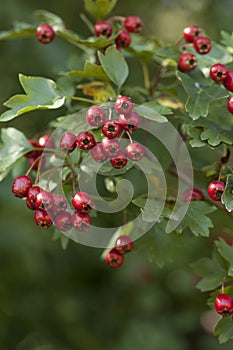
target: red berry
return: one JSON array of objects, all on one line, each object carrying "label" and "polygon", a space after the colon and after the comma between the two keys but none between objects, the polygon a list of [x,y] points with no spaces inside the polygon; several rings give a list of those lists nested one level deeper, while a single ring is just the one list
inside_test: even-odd
[{"label": "red berry", "polygon": [[66,199],[62,196],[60,195],[55,194],[51,195],[53,196],[53,207],[51,208],[56,207],[53,209],[56,209],[58,213],[59,212],[65,211],[67,207],[67,203]]},{"label": "red berry", "polygon": [[105,262],[111,267],[113,268],[117,268],[121,267],[124,261],[124,255],[120,253],[115,249],[111,249],[107,254],[105,258]]},{"label": "red berry", "polygon": [[133,103],[129,97],[125,96],[118,96],[118,97],[115,102],[115,109],[117,113],[121,114],[125,114],[130,112],[133,108]]},{"label": "red berry", "polygon": [[215,201],[220,201],[225,188],[225,184],[221,181],[213,181],[209,184],[208,189],[208,193],[211,199]]},{"label": "red berry", "polygon": [[184,27],[183,34],[183,38],[188,42],[193,42],[195,38],[202,36],[203,32],[203,31],[199,26],[193,25],[194,26],[189,26],[185,28]]},{"label": "red berry", "polygon": [[82,232],[87,231],[89,228],[91,223],[91,219],[88,213],[83,213],[75,212],[72,216],[71,221],[72,219],[72,225],[75,230]]},{"label": "red berry", "polygon": [[35,204],[37,208],[42,209],[48,210],[48,209],[52,208],[53,204],[53,196],[50,192],[43,190],[41,190],[40,193],[38,193],[35,200]]},{"label": "red berry", "polygon": [[233,70],[231,70],[227,72],[227,76],[224,81],[223,84],[226,89],[233,92]]},{"label": "red berry", "polygon": [[89,150],[95,146],[96,142],[94,137],[93,134],[87,131],[84,131],[79,133],[76,138],[76,142],[77,146],[83,150]]},{"label": "red berry", "polygon": [[71,153],[76,147],[76,137],[73,133],[67,132],[63,134],[60,140],[60,149],[66,152]]},{"label": "red berry", "polygon": [[28,176],[20,176],[16,178],[15,178],[12,185],[12,192],[16,197],[21,198],[26,197],[29,190],[32,186],[32,181],[30,177]]},{"label": "red berry", "polygon": [[217,296],[215,300],[215,304],[214,304],[216,312],[220,314],[222,316],[228,316],[232,314],[233,312],[233,301],[232,297],[228,294],[222,293]]},{"label": "red berry", "polygon": [[86,113],[86,120],[89,125],[94,126],[100,126],[104,124],[106,120],[106,116],[105,111],[101,108],[97,106],[93,106],[89,108]]},{"label": "red berry", "polygon": [[95,146],[91,149],[91,154],[93,159],[98,162],[103,162],[108,159],[108,155],[107,154],[103,148],[102,144],[101,142],[97,142]]},{"label": "red berry", "polygon": [[72,228],[71,215],[69,212],[64,211],[59,213],[55,216],[54,223],[56,227],[59,231],[66,232],[70,230]]},{"label": "red berry", "polygon": [[183,194],[183,201],[185,202],[189,202],[195,200],[203,200],[203,194],[200,190],[194,188],[186,190]]},{"label": "red berry", "polygon": [[123,235],[119,237],[118,237],[115,243],[115,248],[119,253],[124,254],[131,251],[133,247],[133,243],[131,237],[127,235]]},{"label": "red berry", "polygon": [[227,105],[228,111],[233,114],[233,96],[231,96],[228,100]]},{"label": "red berry", "polygon": [[143,25],[143,23],[140,17],[136,16],[129,16],[125,18],[124,23],[124,27],[125,27],[127,31],[135,33],[139,33],[142,29]]},{"label": "red berry", "polygon": [[209,38],[200,36],[195,39],[193,43],[194,47],[195,50],[200,54],[207,54],[211,49],[211,42]]},{"label": "red berry", "polygon": [[126,166],[127,162],[127,158],[123,150],[121,150],[116,154],[118,155],[116,155],[110,159],[111,164],[114,168],[119,169],[121,169]]},{"label": "red berry", "polygon": [[97,22],[94,27],[94,32],[97,37],[102,36],[100,35],[107,37],[107,38],[111,36],[112,32],[112,26],[109,22],[105,21],[99,21],[101,22]]},{"label": "red berry", "polygon": [[43,227],[43,228],[47,228],[51,226],[52,225],[52,221],[50,217],[46,211],[42,209],[36,209],[34,213],[34,219],[37,225]]},{"label": "red berry", "polygon": [[105,136],[102,140],[102,146],[107,155],[111,158],[112,157],[116,156],[120,149],[121,148],[120,143],[117,139],[110,139],[106,137]]},{"label": "red berry", "polygon": [[217,63],[213,65],[212,66],[210,69],[210,78],[217,82],[224,82],[227,76],[228,70],[226,66],[220,63]]},{"label": "red berry", "polygon": [[[32,150],[34,151],[30,151],[24,155],[25,157],[31,159],[29,158],[33,158],[34,160],[40,156],[43,152],[41,149],[41,151],[39,150]],[[28,141],[32,147],[37,148],[42,148],[39,144],[39,143],[32,139],[33,140],[28,140]]]},{"label": "red berry", "polygon": [[134,161],[138,161],[142,159],[144,155],[144,149],[140,144],[136,143],[129,143],[131,144],[127,145],[126,149],[125,149],[127,157],[131,160]]},{"label": "red berry", "polygon": [[179,58],[178,63],[178,67],[181,71],[186,72],[187,72],[191,71],[195,69],[197,65],[197,59],[195,55],[191,53],[187,52],[188,53],[183,53]]},{"label": "red berry", "polygon": [[128,32],[124,30],[122,30],[115,40],[116,45],[117,49],[123,48],[127,48],[130,44],[131,42],[131,38]]},{"label": "red berry", "polygon": [[36,199],[37,195],[41,192],[41,188],[38,186],[32,186],[28,191],[26,200],[26,204],[29,209],[34,210],[37,208],[36,203]]},{"label": "red berry", "polygon": [[53,29],[49,24],[45,23],[40,25],[39,25],[36,30],[36,34],[38,41],[39,41],[44,44],[47,44],[51,42],[55,37],[55,33]]},{"label": "red berry", "polygon": [[122,129],[120,123],[114,120],[108,120],[102,127],[102,133],[107,137],[110,139],[116,138],[120,133]]},{"label": "red berry", "polygon": [[38,141],[39,146],[45,148],[45,147],[50,148],[55,148],[55,144],[53,140],[50,136],[51,135],[44,135],[40,137]]},{"label": "red berry", "polygon": [[140,124],[140,117],[135,111],[131,110],[129,113],[125,114],[121,114],[119,117],[119,122],[122,128],[127,131],[132,132],[133,132],[139,128]]},{"label": "red berry", "polygon": [[72,200],[72,204],[73,206],[78,212],[83,213],[89,213],[93,207],[94,205],[94,203],[91,197],[85,192],[78,192],[73,196]]}]

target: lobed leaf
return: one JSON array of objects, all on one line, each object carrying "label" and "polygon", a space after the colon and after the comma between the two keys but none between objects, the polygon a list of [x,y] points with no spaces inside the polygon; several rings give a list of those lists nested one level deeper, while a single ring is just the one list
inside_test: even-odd
[{"label": "lobed leaf", "polygon": [[228,176],[227,177],[226,182],[226,186],[223,195],[221,196],[221,200],[222,202],[225,206],[227,210],[227,211],[231,212],[233,209],[233,176],[232,174]]},{"label": "lobed leaf", "polygon": [[227,244],[225,240],[221,238],[219,240],[215,241],[215,245],[216,245],[218,251],[223,258],[227,261],[229,265],[228,270],[228,275],[233,276],[233,248],[231,245]]},{"label": "lobed leaf", "polygon": [[84,3],[86,11],[97,19],[99,19],[98,20],[107,15],[108,15],[115,6],[117,2],[117,0],[84,0]]}]

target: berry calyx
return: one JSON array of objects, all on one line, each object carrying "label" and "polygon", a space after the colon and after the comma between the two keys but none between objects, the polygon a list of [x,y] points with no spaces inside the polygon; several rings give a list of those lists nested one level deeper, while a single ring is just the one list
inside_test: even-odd
[{"label": "berry calyx", "polygon": [[36,199],[37,195],[41,192],[41,188],[38,186],[31,186],[33,187],[29,188],[26,199],[26,204],[29,209],[34,210],[37,208],[36,203]]},{"label": "berry calyx", "polygon": [[210,39],[209,38],[200,36],[200,37],[195,38],[193,42],[194,49],[200,54],[207,54],[211,49],[212,48]]},{"label": "berry calyx", "polygon": [[130,112],[133,108],[133,103],[129,97],[125,96],[118,96],[118,97],[115,102],[115,109],[117,113],[122,114],[126,114]]},{"label": "berry calyx", "polygon": [[101,142],[97,142],[95,146],[91,149],[91,155],[94,160],[98,162],[103,162],[108,159],[108,155],[103,148],[102,144]]},{"label": "berry calyx", "polygon": [[203,200],[203,193],[199,190],[195,188],[191,188],[193,189],[187,189],[183,194],[183,200],[184,202],[188,202],[196,200]]},{"label": "berry calyx", "polygon": [[67,132],[61,136],[60,143],[60,149],[65,152],[71,153],[76,147],[76,137],[73,133]]},{"label": "berry calyx", "polygon": [[38,226],[45,228],[49,228],[52,224],[52,221],[50,217],[46,211],[42,209],[36,209],[34,213],[34,220]]},{"label": "berry calyx", "polygon": [[71,220],[72,222],[72,227],[76,230],[82,232],[84,232],[88,230],[90,226],[91,222],[91,219],[88,213],[83,213],[75,212],[72,216]]},{"label": "berry calyx", "polygon": [[224,87],[229,91],[233,92],[233,70],[229,70],[227,73],[227,77],[225,79],[223,83]]},{"label": "berry calyx", "polygon": [[108,265],[113,268],[117,268],[121,267],[124,261],[124,255],[120,253],[114,248],[113,248],[106,254],[105,261],[107,264]]},{"label": "berry calyx", "polygon": [[122,129],[120,123],[114,120],[110,120],[108,121],[102,125],[102,133],[107,137],[110,139],[116,138],[120,134]]},{"label": "berry calyx", "polygon": [[12,191],[13,195],[19,198],[23,198],[26,197],[29,190],[32,186],[32,181],[30,177],[26,175],[24,176],[20,176],[14,179],[12,186]]},{"label": "berry calyx", "polygon": [[131,110],[129,113],[125,114],[121,114],[119,117],[119,122],[122,128],[127,131],[132,132],[133,132],[139,128],[140,124],[140,117],[135,111]]},{"label": "berry calyx", "polygon": [[48,210],[48,209],[52,208],[54,202],[53,201],[53,196],[50,192],[43,190],[41,190],[40,193],[38,193],[36,197],[35,202],[37,208],[42,209]]},{"label": "berry calyx", "polygon": [[223,83],[227,76],[228,70],[226,66],[220,63],[217,63],[211,66],[209,76],[210,74],[210,78],[217,82],[219,82]]},{"label": "berry calyx", "polygon": [[54,222],[54,223],[56,227],[59,231],[66,232],[70,230],[72,228],[71,215],[69,212],[64,212],[66,211],[58,213],[55,217]]},{"label": "berry calyx", "polygon": [[216,297],[214,305],[215,307],[216,312],[220,314],[222,317],[229,316],[233,313],[233,301],[232,297],[228,294],[223,293],[221,294],[220,294]]},{"label": "berry calyx", "polygon": [[191,26],[187,26],[189,27],[184,28],[183,33],[183,38],[184,38],[186,42],[193,42],[196,37],[202,36],[203,32],[202,28],[198,27],[200,26],[193,25]]},{"label": "berry calyx", "polygon": [[83,131],[78,134],[76,138],[76,143],[79,148],[83,150],[89,150],[95,146],[96,142],[93,134],[87,131]]},{"label": "berry calyx", "polygon": [[121,169],[126,166],[127,162],[127,158],[123,150],[121,150],[116,154],[118,155],[116,155],[110,159],[110,162],[113,167],[117,169]]},{"label": "berry calyx", "polygon": [[115,243],[115,248],[120,254],[124,254],[129,252],[131,251],[133,247],[133,243],[131,237],[127,235],[123,235],[119,237],[118,237]]},{"label": "berry calyx", "polygon": [[36,34],[38,41],[44,44],[49,44],[55,37],[55,33],[53,29],[49,24],[45,23],[40,25],[39,25],[36,30]]},{"label": "berry calyx", "polygon": [[227,105],[228,111],[233,114],[233,96],[231,96],[228,100]]},{"label": "berry calyx", "polygon": [[131,143],[126,147],[125,151],[128,158],[133,161],[138,161],[142,159],[144,155],[144,149],[140,144],[136,143]]},{"label": "berry calyx", "polygon": [[111,36],[112,32],[112,26],[109,22],[105,21],[99,21],[101,22],[97,22],[94,27],[94,32],[97,37],[102,36],[100,35],[107,37],[107,38]]},{"label": "berry calyx", "polygon": [[124,25],[125,29],[129,32],[137,33],[141,32],[143,25],[143,23],[140,17],[136,16],[127,16],[124,21]]},{"label": "berry calyx", "polygon": [[130,45],[131,41],[131,38],[129,34],[126,30],[122,30],[115,40],[116,46],[118,50],[122,48],[126,48]]},{"label": "berry calyx", "polygon": [[78,192],[73,196],[72,200],[72,204],[73,206],[78,212],[83,213],[89,213],[93,207],[94,205],[94,203],[91,197],[85,192]]},{"label": "berry calyx", "polygon": [[111,158],[117,155],[117,154],[120,150],[121,146],[120,147],[120,143],[116,138],[114,139],[110,139],[106,137],[104,137],[101,143],[104,150],[108,156],[109,157]]},{"label": "berry calyx", "polygon": [[225,184],[221,181],[213,181],[209,184],[208,189],[208,193],[211,199],[215,201],[220,201],[225,188]]},{"label": "berry calyx", "polygon": [[195,55],[189,52],[185,53],[183,53],[179,58],[178,63],[178,67],[181,71],[186,72],[187,72],[191,71],[195,69],[197,65],[197,59]]},{"label": "berry calyx", "polygon": [[97,106],[93,106],[89,108],[86,113],[86,120],[89,125],[94,126],[100,126],[104,124],[106,120],[106,116],[105,111],[101,108]]}]

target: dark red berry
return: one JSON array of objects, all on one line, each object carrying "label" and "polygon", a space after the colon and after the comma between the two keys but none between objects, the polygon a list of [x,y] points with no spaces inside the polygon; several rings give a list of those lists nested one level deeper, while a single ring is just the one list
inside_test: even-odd
[{"label": "dark red berry", "polygon": [[54,210],[56,207],[57,212],[61,212],[66,210],[67,206],[67,202],[65,198],[63,196],[55,194],[51,195],[53,196],[53,207],[51,208],[55,207]]},{"label": "dark red berry", "polygon": [[124,255],[120,253],[114,248],[115,249],[112,249],[106,254],[105,261],[107,264],[108,265],[113,268],[117,268],[121,267],[124,261]]},{"label": "dark red berry", "polygon": [[[43,152],[43,150],[39,151],[41,150],[32,150],[34,151],[30,151],[24,155],[25,157],[31,159],[29,158],[33,158],[34,160],[40,156]],[[30,140],[28,140],[28,141],[32,147],[37,148],[42,148],[38,142],[32,139]]]},{"label": "dark red berry", "polygon": [[53,196],[49,191],[41,190],[40,193],[38,193],[36,197],[35,202],[37,208],[42,209],[48,210],[48,209],[52,208],[54,202],[53,201]]},{"label": "dark red berry", "polygon": [[195,38],[196,38],[203,35],[203,31],[199,26],[193,25],[191,26],[187,26],[189,27],[184,28],[183,33],[183,38],[188,42],[193,42]]},{"label": "dark red berry", "polygon": [[34,210],[37,208],[36,203],[36,198],[39,193],[40,193],[41,189],[39,186],[32,186],[28,191],[26,200],[26,204],[29,209]]},{"label": "dark red berry", "polygon": [[212,66],[210,69],[210,78],[217,82],[224,82],[227,76],[228,70],[226,66],[220,63],[217,63],[213,65]]},{"label": "dark red berry", "polygon": [[215,304],[214,304],[216,312],[220,314],[222,316],[230,316],[233,312],[233,301],[232,297],[228,294],[222,293],[217,296],[215,300]]},{"label": "dark red berry", "polygon": [[89,150],[95,146],[96,142],[93,134],[87,131],[83,131],[78,134],[76,138],[76,142],[77,146],[83,150]]},{"label": "dark red berry", "polygon": [[125,149],[127,157],[131,160],[134,161],[138,161],[142,159],[144,155],[144,149],[140,144],[136,143],[129,143],[131,144],[127,145],[126,149]]},{"label": "dark red berry", "polygon": [[72,216],[71,221],[72,219],[72,227],[76,230],[82,232],[87,231],[89,228],[91,223],[91,219],[88,213],[83,213],[75,212]]},{"label": "dark red berry", "polygon": [[140,116],[134,111],[132,110],[126,114],[121,114],[119,117],[119,123],[124,130],[131,132],[133,132],[139,128],[140,124]]},{"label": "dark red berry", "polygon": [[110,120],[108,121],[102,125],[102,133],[107,137],[110,139],[116,138],[120,133],[122,129],[120,123],[114,120]]},{"label": "dark red berry", "polygon": [[123,235],[119,237],[118,237],[115,243],[115,248],[119,253],[124,254],[131,251],[133,247],[133,243],[131,237],[127,235]]},{"label": "dark red berry", "polygon": [[228,90],[232,92],[233,92],[233,70],[230,70],[227,72],[227,76],[223,83],[224,87]]},{"label": "dark red berry", "polygon": [[126,155],[123,150],[121,150],[113,157],[111,157],[110,161],[112,166],[117,169],[121,169],[126,166],[127,162],[127,158]]},{"label": "dark red berry", "polygon": [[98,162],[103,162],[108,159],[108,155],[103,148],[102,144],[101,142],[97,142],[95,146],[91,149],[91,154],[93,159]]},{"label": "dark red berry", "polygon": [[44,44],[49,44],[55,37],[55,33],[53,29],[49,24],[45,23],[40,25],[39,25],[36,30],[36,34],[38,41],[39,41]]},{"label": "dark red berry", "polygon": [[39,146],[45,148],[45,147],[50,148],[55,148],[55,144],[53,140],[50,136],[51,135],[44,135],[40,137],[38,141]]},{"label": "dark red berry", "polygon": [[195,50],[200,54],[207,54],[211,49],[212,48],[210,39],[206,37],[205,37],[200,36],[196,38],[193,43],[194,47]]},{"label": "dark red berry", "polygon": [[231,96],[228,100],[227,105],[228,111],[233,114],[233,96]]},{"label": "dark red berry", "polygon": [[16,197],[21,198],[26,197],[29,190],[32,186],[32,181],[30,177],[25,175],[26,176],[20,176],[14,179],[12,186],[12,192]]},{"label": "dark red berry", "polygon": [[225,184],[221,181],[213,181],[209,184],[208,189],[208,193],[211,199],[215,201],[220,201],[225,188]]},{"label": "dark red berry", "polygon": [[46,211],[42,209],[36,209],[34,213],[34,219],[37,225],[41,227],[46,228],[50,227],[52,225],[52,221],[50,217]]},{"label": "dark red berry", "polygon": [[83,213],[89,213],[93,207],[94,205],[94,203],[91,197],[85,192],[78,192],[73,196],[72,200],[72,204],[73,206],[78,212]]},{"label": "dark red berry", "polygon": [[115,40],[116,46],[118,50],[122,48],[126,48],[130,45],[131,41],[131,38],[129,34],[126,30],[122,30]]},{"label": "dark red berry", "polygon": [[120,143],[117,138],[113,139],[110,139],[106,137],[105,136],[102,140],[102,146],[104,150],[110,158],[114,157],[119,152],[120,148],[121,148]]},{"label": "dark red berry", "polygon": [[184,202],[188,202],[196,200],[203,200],[203,194],[200,190],[193,188],[191,189],[187,189],[183,194],[183,200]]},{"label": "dark red berry", "polygon": [[186,72],[187,72],[191,71],[195,69],[197,65],[197,59],[195,55],[189,52],[185,53],[183,53],[179,58],[178,63],[178,67],[181,71]]},{"label": "dark red berry", "polygon": [[107,38],[111,36],[112,32],[112,26],[109,22],[105,21],[99,21],[101,22],[97,22],[94,27],[94,32],[97,37],[102,36],[100,35],[107,37]]},{"label": "dark red berry", "polygon": [[141,32],[143,25],[143,23],[140,17],[136,16],[129,16],[125,18],[124,22],[124,26],[126,30],[130,32],[137,33]]},{"label": "dark red berry", "polygon": [[72,228],[71,215],[69,212],[64,211],[59,213],[55,216],[54,223],[54,224],[59,231],[66,232],[70,230]]},{"label": "dark red berry", "polygon": [[67,132],[63,134],[60,140],[60,149],[63,151],[70,153],[76,148],[76,137],[73,133]]},{"label": "dark red berry", "polygon": [[126,114],[130,112],[133,108],[133,103],[129,97],[125,96],[118,96],[118,97],[115,102],[115,109],[117,113],[122,114]]},{"label": "dark red berry", "polygon": [[101,108],[97,106],[93,106],[89,108],[86,113],[86,120],[89,125],[94,126],[100,126],[104,124],[106,120],[106,115],[105,111]]}]

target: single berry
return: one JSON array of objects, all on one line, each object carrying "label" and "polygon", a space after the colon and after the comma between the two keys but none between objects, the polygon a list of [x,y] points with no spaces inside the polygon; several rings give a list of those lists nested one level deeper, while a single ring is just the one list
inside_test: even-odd
[{"label": "single berry", "polygon": [[87,231],[89,228],[91,223],[91,219],[88,213],[83,213],[75,212],[72,216],[71,220],[72,222],[72,227],[76,230],[82,232]]},{"label": "single berry", "polygon": [[233,96],[231,96],[228,100],[227,105],[228,111],[233,114]]},{"label": "single berry", "polygon": [[183,194],[183,200],[184,202],[188,202],[196,200],[203,200],[203,194],[200,190],[193,188],[191,189],[187,189]]},{"label": "single berry", "polygon": [[73,196],[72,200],[72,204],[73,206],[78,212],[83,213],[89,213],[93,207],[94,205],[94,203],[91,197],[85,192],[78,192]]},{"label": "single berry", "polygon": [[67,206],[67,202],[65,198],[63,196],[55,194],[51,195],[53,196],[53,207],[55,207],[54,210],[56,207],[57,212],[61,212],[66,210]]},{"label": "single berry", "polygon": [[97,106],[93,106],[89,108],[86,113],[86,120],[89,125],[94,126],[100,126],[104,124],[106,120],[106,116],[105,111],[101,108]]},{"label": "single berry", "polygon": [[232,92],[233,92],[233,70],[231,70],[227,72],[227,76],[223,83],[224,87],[228,90]]},{"label": "single berry", "polygon": [[208,189],[208,193],[211,199],[215,201],[220,201],[225,188],[225,184],[221,181],[213,181],[209,184]]},{"label": "single berry", "polygon": [[196,53],[203,54],[207,54],[211,49],[212,48],[210,39],[209,38],[200,36],[195,39],[193,43],[194,47],[194,49],[198,52]]},{"label": "single berry", "polygon": [[131,38],[129,34],[126,30],[122,30],[115,40],[116,46],[118,50],[122,48],[126,48],[130,45],[131,41]]},{"label": "single berry", "polygon": [[131,251],[133,247],[133,243],[131,237],[127,235],[123,235],[119,237],[118,237],[115,243],[115,248],[119,253],[124,254]]},{"label": "single berry", "polygon": [[37,208],[36,203],[36,199],[37,195],[41,192],[41,188],[38,186],[31,186],[33,187],[29,188],[26,199],[26,204],[29,209],[34,210]]},{"label": "single berry", "polygon": [[12,186],[12,192],[16,197],[21,198],[26,197],[29,190],[32,186],[32,181],[30,177],[25,175],[26,176],[20,176],[14,179]]},{"label": "single berry", "polygon": [[114,248],[113,248],[106,254],[105,261],[107,264],[108,265],[113,268],[117,268],[121,267],[124,261],[124,255],[120,253]]},{"label": "single berry", "polygon": [[124,26],[126,30],[130,32],[137,33],[141,32],[143,25],[143,23],[140,17],[136,16],[129,16],[125,18],[124,22]]},{"label": "single berry", "polygon": [[107,38],[111,36],[112,32],[112,26],[109,22],[105,21],[99,21],[101,22],[97,22],[94,27],[94,32],[97,37],[102,36],[100,35],[107,37]]},{"label": "single berry", "polygon": [[60,148],[62,151],[70,153],[73,152],[76,147],[76,137],[73,133],[67,132],[63,134],[60,140]]},{"label": "single berry", "polygon": [[53,201],[53,196],[49,191],[41,190],[40,193],[38,193],[36,197],[35,202],[37,208],[42,209],[48,210],[48,209],[52,208],[54,202]]},{"label": "single berry", "polygon": [[131,143],[126,147],[125,151],[128,158],[133,161],[138,161],[142,159],[144,155],[144,148],[138,143]]},{"label": "single berry", "polygon": [[115,109],[117,113],[121,114],[125,114],[130,112],[133,108],[133,103],[129,97],[125,96],[118,96],[118,97],[115,102]]},{"label": "single berry", "polygon": [[45,147],[50,148],[55,148],[55,144],[53,140],[50,136],[51,135],[44,135],[40,137],[38,141],[39,146],[45,148]]},{"label": "single berry", "polygon": [[110,120],[108,121],[102,125],[102,133],[107,137],[110,139],[116,138],[120,133],[122,129],[120,123],[114,120]]},{"label": "single berry", "polygon": [[34,213],[34,220],[38,226],[45,228],[47,228],[51,226],[52,225],[52,221],[50,217],[46,211],[42,209],[36,209]]},{"label": "single berry", "polygon": [[140,117],[135,111],[131,110],[129,113],[125,114],[120,114],[119,118],[119,122],[122,128],[127,131],[132,132],[133,132],[139,128],[140,124]]},{"label": "single berry", "polygon": [[94,137],[93,134],[87,131],[83,131],[78,134],[76,138],[76,142],[77,146],[83,150],[89,150],[95,146],[96,142]]},{"label": "single berry", "polygon": [[111,165],[115,168],[117,169],[121,169],[126,166],[127,162],[127,158],[125,152],[122,150],[120,150],[115,156],[110,159]]},{"label": "single berry", "polygon": [[233,301],[232,297],[228,294],[223,293],[218,295],[217,296],[214,304],[216,312],[218,313],[222,316],[230,316],[233,312]]},{"label": "single berry", "polygon": [[193,42],[195,38],[196,38],[203,35],[203,31],[199,26],[193,25],[191,26],[187,26],[189,27],[184,28],[183,33],[183,38],[184,38],[186,42]]},{"label": "single berry", "polygon": [[116,156],[116,155],[119,151],[121,147],[119,142],[118,139],[110,139],[106,137],[105,136],[102,140],[102,143],[101,143],[104,150],[108,156],[108,157],[112,158],[112,157]]},{"label": "single berry", "polygon": [[[39,157],[43,152],[43,150],[39,151],[41,150],[34,150],[30,151],[24,155],[25,157],[30,159],[31,158],[35,159]],[[29,143],[32,147],[37,148],[42,148],[37,141],[36,141],[32,139],[27,141],[29,142]]]},{"label": "single berry", "polygon": [[209,76],[210,74],[210,78],[217,82],[219,82],[223,83],[227,76],[228,70],[226,66],[220,63],[217,63],[211,66]]},{"label": "single berry", "polygon": [[39,25],[36,30],[36,34],[38,41],[44,44],[49,44],[55,37],[55,33],[53,29],[49,24],[45,23],[40,25]]},{"label": "single berry", "polygon": [[181,71],[186,72],[187,72],[191,71],[195,69],[197,65],[197,59],[195,55],[189,52],[185,53],[183,53],[179,58],[178,63],[178,67]]},{"label": "single berry", "polygon": [[55,216],[54,223],[54,224],[59,231],[66,232],[70,230],[72,228],[71,215],[69,212],[64,211],[59,213]]},{"label": "single berry", "polygon": [[108,155],[103,148],[102,144],[101,142],[97,142],[95,146],[91,149],[91,155],[94,160],[98,162],[103,162],[108,159]]}]

